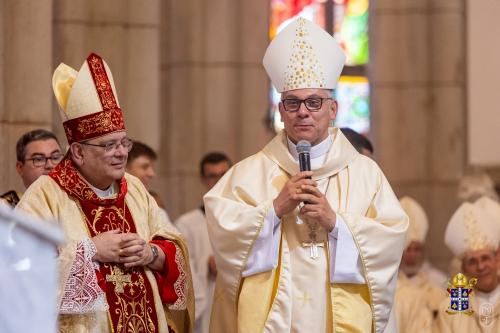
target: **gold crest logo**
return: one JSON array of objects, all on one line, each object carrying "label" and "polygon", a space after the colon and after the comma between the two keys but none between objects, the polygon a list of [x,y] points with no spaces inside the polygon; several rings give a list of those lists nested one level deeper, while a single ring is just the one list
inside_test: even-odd
[{"label": "gold crest logo", "polygon": [[473,313],[473,310],[470,309],[470,298],[473,291],[473,287],[477,282],[477,278],[471,278],[469,281],[464,274],[458,272],[453,278],[451,282],[448,282],[448,286],[447,290],[449,294],[450,298],[450,304],[446,312],[449,314],[454,314],[461,313],[469,315]]}]

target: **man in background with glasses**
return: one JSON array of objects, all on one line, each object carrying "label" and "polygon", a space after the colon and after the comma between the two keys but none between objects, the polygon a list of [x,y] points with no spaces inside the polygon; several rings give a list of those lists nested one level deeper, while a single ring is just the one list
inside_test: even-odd
[{"label": "man in background with glasses", "polygon": [[125,172],[128,154],[133,146],[132,140],[128,138],[111,71],[102,58],[91,53],[78,72],[65,64],[59,64],[53,75],[53,90],[60,108],[63,125],[70,147],[69,152],[47,176],[42,176],[32,184],[16,208],[57,224],[65,231],[67,243],[58,250],[59,272],[59,327],[60,331],[127,332],[132,328],[134,332],[183,332],[191,327],[194,314],[193,298],[187,248],[179,233],[173,228],[139,179]]},{"label": "man in background with glasses", "polygon": [[[299,17],[282,30],[269,45],[263,60],[264,66],[274,85],[281,94],[279,110],[285,128],[264,149],[232,167],[204,198],[209,231],[217,266],[217,274],[211,322],[211,332],[396,332],[392,308],[396,279],[408,224],[407,218],[383,173],[373,160],[358,153],[338,128],[330,127],[336,116],[337,106],[333,93],[345,61],[345,55],[333,37],[312,22]],[[310,144],[310,163],[312,171],[299,171],[297,144],[304,139]]]},{"label": "man in background with glasses", "polygon": [[42,175],[47,175],[62,159],[64,155],[61,149],[56,136],[52,132],[42,129],[38,129],[26,133],[19,139],[16,145],[16,155],[17,157],[16,170],[22,179],[26,189],[37,179]]},{"label": "man in background with glasses", "polygon": [[[16,166],[16,170],[23,182],[25,188],[27,188],[37,179],[42,175],[47,175],[62,159],[64,155],[62,151],[57,138],[54,133],[43,129],[37,129],[26,133],[21,136],[16,145],[16,155],[17,159]],[[1,197],[14,207],[17,203],[21,195],[13,190],[2,195]]]}]

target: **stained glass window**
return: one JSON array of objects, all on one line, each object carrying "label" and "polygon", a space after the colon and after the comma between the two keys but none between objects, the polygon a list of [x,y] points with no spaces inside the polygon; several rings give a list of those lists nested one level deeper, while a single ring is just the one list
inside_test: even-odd
[{"label": "stained glass window", "polygon": [[368,62],[368,0],[334,0],[334,10],[333,29],[334,35],[339,37],[341,45],[345,52],[347,57],[346,64],[348,66],[366,65]]},{"label": "stained glass window", "polygon": [[[366,66],[369,60],[368,43],[368,14],[369,0],[270,0],[271,6],[271,17],[269,33],[270,40],[290,22],[299,16],[309,19],[335,35],[347,56],[346,64],[344,68],[337,88],[335,92],[339,107],[335,126],[340,127],[349,127],[361,133],[368,134],[370,126],[369,83],[366,73]],[[278,106],[280,95],[272,86],[270,94],[270,120],[275,130],[281,129],[283,125],[279,118]]]}]

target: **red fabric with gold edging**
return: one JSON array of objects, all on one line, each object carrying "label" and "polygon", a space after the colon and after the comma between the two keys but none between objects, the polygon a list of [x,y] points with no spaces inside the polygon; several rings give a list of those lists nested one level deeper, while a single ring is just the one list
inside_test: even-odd
[{"label": "red fabric with gold edging", "polygon": [[154,271],[155,278],[158,284],[159,293],[163,303],[168,304],[173,304],[177,301],[178,297],[175,291],[174,284],[178,279],[180,274],[179,269],[175,261],[176,249],[175,245],[171,242],[167,243],[161,240],[155,239],[150,243],[158,245],[166,255],[165,260],[166,269],[159,271]]}]

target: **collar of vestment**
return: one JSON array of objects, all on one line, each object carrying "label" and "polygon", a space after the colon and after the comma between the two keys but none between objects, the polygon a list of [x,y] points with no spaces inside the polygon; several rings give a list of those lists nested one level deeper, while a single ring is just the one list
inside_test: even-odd
[{"label": "collar of vestment", "polygon": [[118,195],[116,197],[108,198],[100,198],[75,167],[68,153],[65,157],[49,174],[50,177],[55,180],[58,185],[66,191],[69,195],[78,199],[81,201],[89,202],[101,206],[107,206],[114,205],[118,202],[123,202],[124,198],[127,193],[127,183],[124,176],[118,183],[119,187]]},{"label": "collar of vestment", "polygon": [[[311,147],[309,154],[311,159],[316,159],[321,157],[326,154],[329,150],[332,144],[332,138],[329,134],[323,141],[316,145]],[[290,153],[297,162],[298,159],[298,155],[296,147],[296,144],[291,141],[287,136],[287,140],[288,148]]]},{"label": "collar of vestment", "polygon": [[116,190],[115,185],[113,182],[107,189],[103,190],[99,189],[100,188],[95,187],[91,184],[89,184],[89,185],[94,192],[101,198],[110,198],[116,195]]},{"label": "collar of vestment", "polygon": [[[326,159],[324,164],[318,168],[314,170],[313,179],[317,180],[333,176],[345,168],[357,158],[359,154],[338,128],[329,128],[329,136],[331,139],[331,146],[327,153]],[[285,171],[291,175],[299,173],[299,165],[288,149],[287,137],[285,131],[281,131],[263,148],[263,153],[280,166]]]}]

